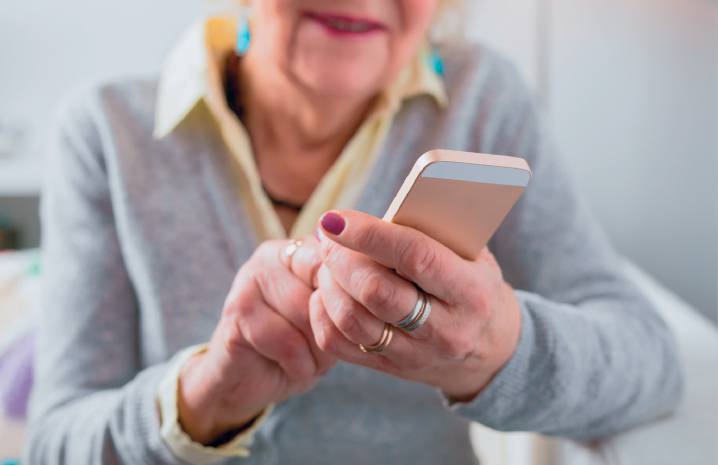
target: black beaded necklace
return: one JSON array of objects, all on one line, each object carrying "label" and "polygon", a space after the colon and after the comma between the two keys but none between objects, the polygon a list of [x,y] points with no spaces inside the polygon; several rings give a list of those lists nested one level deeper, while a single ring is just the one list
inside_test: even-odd
[{"label": "black beaded necklace", "polygon": [[[239,81],[239,63],[240,57],[234,52],[230,52],[227,57],[225,65],[225,71],[224,88],[227,105],[242,122],[244,114],[244,108],[241,96]],[[288,201],[277,198],[270,194],[262,183],[262,188],[273,205],[289,209],[297,213],[301,211],[304,205],[298,205]]]}]

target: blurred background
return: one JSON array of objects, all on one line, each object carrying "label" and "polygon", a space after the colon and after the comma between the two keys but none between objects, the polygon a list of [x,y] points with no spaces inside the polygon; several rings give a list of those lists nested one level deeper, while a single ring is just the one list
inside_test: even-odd
[{"label": "blurred background", "polygon": [[[586,197],[618,251],[706,317],[714,326],[718,315],[718,61],[716,0],[467,0],[466,38],[486,43],[513,59],[541,104],[558,145],[574,176],[576,187]],[[196,19],[224,9],[226,4],[196,0],[13,0],[0,2],[0,249],[33,249],[40,244],[38,202],[43,177],[53,175],[44,171],[44,145],[54,106],[62,95],[82,82],[121,76],[156,76],[169,49],[188,25]],[[30,250],[0,261],[0,329],[18,319],[7,309],[32,308],[40,266],[36,251]],[[0,448],[22,434],[9,428],[0,433]],[[18,276],[23,276],[22,294],[9,289],[19,283]],[[12,338],[0,337],[0,354]]]},{"label": "blurred background", "polygon": [[[483,40],[513,59],[542,102],[560,149],[574,173],[576,186],[587,197],[617,249],[715,322],[718,308],[717,163],[718,158],[716,1],[712,0],[470,0],[465,32],[471,40]],[[43,171],[44,142],[54,106],[61,96],[80,82],[126,75],[155,76],[166,54],[183,30],[196,18],[223,8],[223,4],[191,0],[29,0],[0,2],[0,194],[0,228],[10,223],[19,230],[14,239],[18,247],[37,247],[39,240],[37,205]]]}]

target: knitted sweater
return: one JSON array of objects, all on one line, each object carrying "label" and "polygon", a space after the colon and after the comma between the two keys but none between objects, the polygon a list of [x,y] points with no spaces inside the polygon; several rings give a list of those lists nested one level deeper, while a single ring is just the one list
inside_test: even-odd
[{"label": "knitted sweater", "polygon": [[[417,97],[404,103],[355,209],[381,217],[417,158],[435,148],[525,157],[533,172],[533,180],[489,243],[508,281],[516,290],[522,313],[521,337],[515,353],[486,389],[473,402],[450,404],[435,388],[341,362],[313,390],[279,404],[257,432],[248,458],[230,458],[226,463],[403,464],[475,463],[467,429],[471,420],[499,430],[527,430],[582,439],[611,435],[669,411],[681,397],[682,377],[674,341],[663,321],[620,271],[614,251],[570,183],[531,96],[508,63],[483,47],[456,43],[442,50],[449,107],[441,110],[430,97]],[[49,178],[42,198],[44,290],[36,357],[36,381],[26,453],[28,463],[180,464],[161,439],[155,396],[169,360],[178,350],[210,339],[233,278],[258,245],[226,168],[230,158],[215,126],[200,107],[163,140],[152,138],[156,80],[127,80],[96,85],[76,93],[61,107],[49,149]]]}]

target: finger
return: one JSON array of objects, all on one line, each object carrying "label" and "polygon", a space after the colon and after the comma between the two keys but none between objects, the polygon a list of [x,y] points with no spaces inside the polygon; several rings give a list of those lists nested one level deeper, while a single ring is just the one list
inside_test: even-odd
[{"label": "finger", "polygon": [[[429,293],[450,303],[461,299],[461,290],[472,285],[470,261],[463,259],[443,245],[422,233],[409,227],[393,224],[364,213],[348,210],[334,210],[323,214],[319,223],[326,237],[343,246],[366,255],[375,261],[391,269],[415,283]],[[321,240],[320,249],[324,255],[325,241]]]},{"label": "finger", "polygon": [[[324,352],[316,345],[309,317],[309,301],[312,291],[295,276],[280,276],[283,271],[277,270],[275,276],[271,279],[263,279],[261,285],[263,297],[270,308],[279,315],[284,318],[302,333],[305,338],[314,357],[318,373],[322,373],[336,363],[336,358]],[[290,274],[286,269],[286,273]]]},{"label": "finger", "polygon": [[[322,262],[318,247],[318,242],[314,236],[307,236],[301,239],[302,244],[293,254],[290,261],[290,271],[309,287],[315,290],[316,286],[315,279],[317,271]],[[282,259],[286,264],[286,246],[282,250]]]},{"label": "finger", "polygon": [[[264,266],[255,272],[255,279],[263,300],[271,309],[286,319],[304,335],[314,356],[318,373],[324,372],[336,363],[336,358],[329,355],[320,350],[315,342],[310,323],[308,303],[312,293],[312,289],[296,276],[284,265],[280,263],[276,249],[277,245],[268,244],[260,251]],[[296,253],[304,247],[302,246]]]},{"label": "finger", "polygon": [[321,266],[318,274],[319,290],[327,314],[335,326],[347,339],[355,344],[373,345],[377,343],[382,335],[385,323],[372,314],[343,289],[325,266]]},{"label": "finger", "polygon": [[323,249],[323,262],[341,287],[379,319],[383,321],[395,324],[408,317],[419,299],[419,292],[414,285],[396,274],[395,272],[376,262],[362,253],[356,252],[331,241]]},{"label": "finger", "polygon": [[[412,338],[403,331],[395,329],[390,344],[380,353],[365,353],[353,342],[347,339],[335,325],[324,304],[322,293],[317,289],[310,300],[310,317],[317,344],[322,350],[333,354],[346,362],[364,366],[410,380],[427,381],[427,375],[449,360],[464,360],[466,347],[455,344],[456,335],[460,333],[455,325],[450,325],[450,330],[434,341],[420,341]],[[452,323],[462,324],[456,320]]]},{"label": "finger", "polygon": [[317,289],[310,300],[310,317],[315,338],[318,346],[324,351],[333,355],[346,362],[359,365],[386,372],[391,372],[397,369],[395,362],[389,359],[389,354],[393,354],[396,348],[406,344],[405,340],[402,344],[401,337],[393,338],[388,347],[381,354],[369,354],[362,352],[358,345],[345,337],[333,323],[325,308],[320,291]]},{"label": "finger", "polygon": [[[362,344],[366,346],[376,345],[382,337],[386,323],[378,319],[350,296],[334,279],[326,266],[322,266],[318,273],[320,288],[313,294],[312,298],[320,297],[323,312],[319,317],[328,317],[333,327],[324,332],[340,345],[336,346],[337,356],[346,360],[346,356],[355,356],[355,348]],[[426,347],[438,341],[438,347],[432,347],[427,350],[440,348],[451,341],[442,337],[435,341],[435,335],[446,333],[436,329],[436,319],[430,324],[428,319],[425,324],[409,334],[398,328],[393,328],[393,338],[381,354],[393,360],[391,366],[415,366],[420,362],[417,358],[417,348],[421,346]],[[454,323],[457,318],[450,318],[448,329],[455,332]],[[425,361],[428,357],[425,352],[419,357]],[[312,310],[310,302],[310,319]],[[370,362],[370,358],[362,357]],[[317,337],[313,322],[313,328]]]},{"label": "finger", "polygon": [[280,253],[285,247],[285,241],[269,241],[262,244],[257,252],[260,256],[261,263],[253,269],[252,275],[261,293],[262,299],[272,308],[286,318],[309,338],[312,338],[308,314],[308,303],[312,290],[288,269],[280,260]]},{"label": "finger", "polygon": [[[427,317],[422,325],[409,333],[400,328],[395,328],[394,332],[400,331],[411,339],[422,341],[432,341],[453,330],[459,315],[452,315],[447,310],[446,304],[434,296],[426,294],[430,307],[426,309],[426,304],[421,305],[424,301],[419,302],[419,291],[405,280],[399,277],[409,289],[403,289],[404,296],[411,296],[410,298],[396,299],[412,303],[403,308],[398,305],[386,305],[394,314],[384,313],[366,307],[348,291],[344,287],[328,265],[324,264],[319,270],[320,284],[319,290],[324,298],[325,306],[330,317],[337,327],[350,341],[366,345],[374,345],[383,332],[385,322],[395,324],[414,314],[415,306],[420,305],[415,309],[420,313],[428,312]],[[358,254],[366,260],[372,261],[365,256],[353,251],[348,251],[353,254]],[[354,264],[350,263],[351,269],[359,269]],[[359,286],[369,281],[360,281]],[[367,318],[367,313],[376,319]],[[384,269],[389,272],[385,267],[376,264]],[[334,246],[341,248],[340,244]],[[369,288],[374,285],[368,284]]]},{"label": "finger", "polygon": [[245,305],[238,310],[242,317],[236,320],[242,337],[261,355],[277,363],[287,374],[290,380],[297,381],[308,379],[317,373],[317,366],[315,360],[305,336],[285,319],[264,304],[255,300],[249,305]]}]

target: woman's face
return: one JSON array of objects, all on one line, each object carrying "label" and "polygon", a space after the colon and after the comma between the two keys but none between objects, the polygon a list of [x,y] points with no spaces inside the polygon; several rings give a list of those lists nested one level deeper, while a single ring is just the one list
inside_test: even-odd
[{"label": "woman's face", "polygon": [[292,81],[314,93],[333,98],[372,96],[392,81],[409,61],[424,38],[438,0],[254,0],[256,16],[249,53],[256,52],[261,60],[270,60],[270,65],[274,65]]}]

